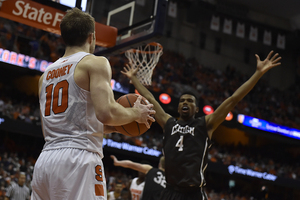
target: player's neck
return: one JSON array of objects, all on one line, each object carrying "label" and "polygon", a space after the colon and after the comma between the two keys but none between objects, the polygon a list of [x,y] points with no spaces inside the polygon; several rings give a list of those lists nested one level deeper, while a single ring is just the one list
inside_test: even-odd
[{"label": "player's neck", "polygon": [[194,119],[194,115],[193,117],[186,117],[180,116],[178,120],[183,121],[189,121],[193,119]]},{"label": "player's neck", "polygon": [[88,45],[85,45],[81,46],[67,46],[65,50],[65,55],[64,53],[63,57],[66,57],[74,54],[80,52],[85,52],[90,53],[89,51],[89,47]]}]

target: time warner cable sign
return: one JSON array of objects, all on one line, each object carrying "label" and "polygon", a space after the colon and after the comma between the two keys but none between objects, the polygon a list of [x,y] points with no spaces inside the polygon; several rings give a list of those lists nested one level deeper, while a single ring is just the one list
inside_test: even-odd
[{"label": "time warner cable sign", "polygon": [[233,173],[247,176],[255,178],[258,178],[271,181],[275,181],[277,178],[277,176],[270,174],[266,172],[260,172],[249,169],[244,169],[238,166],[230,165],[228,167],[228,172],[232,175]]},{"label": "time warner cable sign", "polygon": [[103,138],[103,147],[107,146],[108,147],[114,148],[122,150],[125,150],[136,153],[140,153],[142,154],[151,156],[158,157],[161,155],[161,151],[155,150],[156,149],[151,149],[147,147],[143,147],[132,145],[128,144],[130,143],[122,142],[118,142],[114,141],[111,139],[107,139]]},{"label": "time warner cable sign", "polygon": [[289,137],[300,140],[300,130],[283,126],[273,123],[260,119],[244,115],[243,114],[239,114],[238,117],[238,122],[246,126],[247,126],[265,131],[274,133]]}]

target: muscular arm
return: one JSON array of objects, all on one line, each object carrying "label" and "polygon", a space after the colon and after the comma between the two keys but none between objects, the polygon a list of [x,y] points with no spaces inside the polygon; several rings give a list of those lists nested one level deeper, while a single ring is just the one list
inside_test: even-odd
[{"label": "muscular arm", "polygon": [[263,75],[265,73],[270,69],[281,64],[277,62],[282,58],[280,57],[277,58],[278,54],[275,54],[271,59],[271,56],[273,52],[271,51],[268,56],[264,61],[260,61],[260,60],[257,54],[256,56],[257,60],[257,68],[255,72],[250,78],[233,93],[233,95],[228,98],[217,108],[215,112],[205,117],[206,121],[206,125],[208,130],[208,134],[211,139],[213,133],[218,126],[222,123],[229,112],[234,108],[236,104],[244,98],[252,89]]},{"label": "muscular arm", "polygon": [[[87,61],[88,69],[88,73],[90,80],[90,88],[91,96],[95,110],[96,115],[98,120],[107,125],[114,126],[126,124],[131,122],[142,118],[146,118],[145,121],[147,120],[147,116],[142,117],[140,107],[139,109],[135,107],[131,108],[125,108],[119,104],[115,101],[113,92],[110,84],[111,78],[111,70],[110,65],[106,58],[93,56]],[[142,107],[142,109],[150,109],[151,105],[147,107]],[[143,112],[145,113],[149,111]]]},{"label": "muscular arm", "polygon": [[165,125],[167,121],[171,116],[165,112],[161,106],[156,100],[154,96],[152,94],[146,87],[142,85],[135,75],[137,71],[137,69],[133,69],[133,68],[129,66],[128,65],[126,69],[124,66],[124,71],[121,72],[126,75],[130,79],[132,83],[139,93],[147,99],[150,103],[154,105],[153,109],[156,111],[155,118],[155,119],[160,126],[164,129],[164,125]]},{"label": "muscular arm", "polygon": [[113,159],[115,167],[116,166],[121,166],[121,167],[133,169],[133,170],[141,172],[145,174],[147,174],[149,170],[153,168],[151,165],[143,164],[138,163],[130,161],[131,160],[125,160],[119,161],[115,156],[111,155],[112,160]]}]

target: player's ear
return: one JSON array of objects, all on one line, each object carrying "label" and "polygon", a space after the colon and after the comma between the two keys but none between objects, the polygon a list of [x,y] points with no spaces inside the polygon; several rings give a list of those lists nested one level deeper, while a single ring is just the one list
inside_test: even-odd
[{"label": "player's ear", "polygon": [[199,107],[196,107],[196,108],[195,112],[198,113],[199,111]]},{"label": "player's ear", "polygon": [[88,43],[91,44],[92,44],[93,40],[95,36],[94,33],[90,33],[88,37]]}]

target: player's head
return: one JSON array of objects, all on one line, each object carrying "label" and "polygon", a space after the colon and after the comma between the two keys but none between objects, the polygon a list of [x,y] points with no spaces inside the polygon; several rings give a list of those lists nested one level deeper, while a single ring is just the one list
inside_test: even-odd
[{"label": "player's head", "polygon": [[26,180],[26,174],[24,172],[20,172],[19,176],[18,183],[20,186],[23,186]]},{"label": "player's head", "polygon": [[123,188],[123,182],[119,180],[118,179],[115,183],[114,188],[114,192],[118,193],[122,193],[121,192]]},{"label": "player's head", "polygon": [[163,170],[165,169],[165,158],[163,155],[160,159],[159,164],[159,168]]},{"label": "player's head", "polygon": [[186,120],[194,117],[197,112],[198,114],[199,109],[198,104],[198,100],[197,95],[192,92],[188,91],[183,93],[182,94],[180,97],[178,107],[178,113],[180,114],[180,118]]},{"label": "player's head", "polygon": [[84,12],[77,8],[73,8],[73,9],[67,11],[66,15],[64,17],[61,22],[60,27],[61,31],[61,35],[66,45],[71,47],[78,46],[82,46],[88,42],[90,45],[90,53],[93,53],[95,48],[95,21],[93,17],[87,13]]}]

